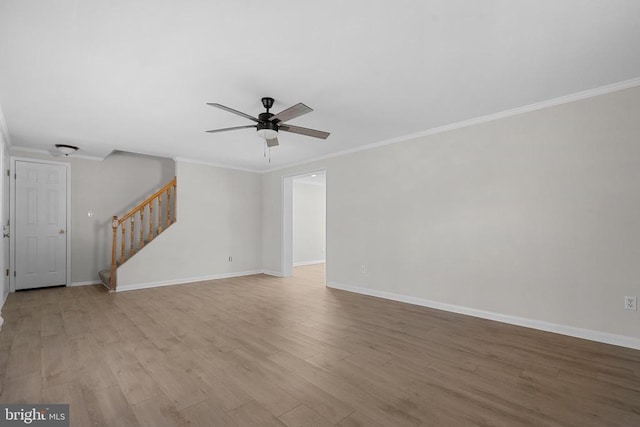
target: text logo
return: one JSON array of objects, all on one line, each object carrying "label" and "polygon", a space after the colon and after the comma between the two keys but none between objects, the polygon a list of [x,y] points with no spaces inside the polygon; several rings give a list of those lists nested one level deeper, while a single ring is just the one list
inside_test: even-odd
[{"label": "text logo", "polygon": [[4,405],[0,404],[0,427],[26,426],[47,427],[70,427],[69,416],[69,404],[18,404]]}]

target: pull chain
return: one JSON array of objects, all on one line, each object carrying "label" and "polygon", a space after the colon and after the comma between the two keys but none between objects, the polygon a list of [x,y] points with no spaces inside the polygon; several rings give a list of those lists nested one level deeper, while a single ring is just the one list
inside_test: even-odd
[{"label": "pull chain", "polygon": [[269,146],[269,165],[271,162],[271,149]]},{"label": "pull chain", "polygon": [[262,156],[266,158],[266,154],[267,146],[266,140],[265,138],[264,147],[264,156]]}]

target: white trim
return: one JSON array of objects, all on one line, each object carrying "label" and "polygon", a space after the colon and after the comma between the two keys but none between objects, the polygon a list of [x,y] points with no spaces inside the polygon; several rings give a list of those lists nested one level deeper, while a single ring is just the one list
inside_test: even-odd
[{"label": "white trim", "polygon": [[[8,292],[7,294],[3,295],[2,299],[2,303],[0,305],[0,331],[1,331],[4,320],[1,315],[1,312],[4,305],[8,296]],[[2,289],[3,293],[4,294],[4,289]]]},{"label": "white trim", "polygon": [[[272,168],[261,169],[248,167],[242,167],[228,164],[204,161],[180,157],[173,157],[173,160],[222,168],[262,174],[299,166],[340,156],[413,139],[489,122],[542,109],[606,94],[635,87],[640,85],[640,78],[632,79],[579,92],[491,114],[448,124],[418,132],[360,146]],[[35,152],[51,155],[47,150],[28,147],[12,146],[9,138],[9,134],[0,105],[0,130],[4,135],[10,149]],[[76,158],[103,161],[110,153],[103,157],[98,156],[72,155]],[[170,157],[165,155],[153,154],[147,154],[159,157]]]},{"label": "white trim", "polygon": [[92,285],[100,285],[103,283],[98,280],[94,280],[90,281],[85,281],[73,282],[68,286],[73,287],[83,286]]},{"label": "white trim", "polygon": [[263,274],[278,277],[286,277],[280,272],[279,272],[268,270],[263,270],[262,272]]},{"label": "white trim", "polygon": [[[10,171],[11,167],[7,139],[8,135],[5,136],[6,126],[1,108],[0,109],[0,170],[2,174],[0,181],[0,222],[4,232],[4,226],[9,224],[11,210],[10,189],[11,181],[10,176],[4,175],[4,169]],[[9,235],[0,241],[0,251],[1,263],[3,267],[0,271],[6,270],[10,271],[11,267],[10,260],[11,247],[10,228],[9,226]],[[9,274],[1,276],[0,287],[2,290],[2,302],[0,305],[0,312],[10,291],[10,285],[11,279]],[[2,126],[5,127],[3,131]]]},{"label": "white trim", "polygon": [[[305,177],[314,174],[324,174],[326,184],[327,172],[326,168],[319,168],[301,172],[299,171],[294,173],[286,174],[281,177],[281,237],[281,277],[287,277],[292,275],[292,270],[295,265],[293,261],[293,185],[297,177]],[[326,200],[327,188],[325,184],[324,187],[325,209],[326,211]]]},{"label": "white trim", "polygon": [[191,159],[182,157],[172,157],[175,162],[179,161],[187,163],[194,164],[202,165],[227,169],[237,170],[245,172],[257,173],[261,173],[265,172],[264,170],[247,168],[229,165],[217,163]]},{"label": "white trim", "polygon": [[2,303],[0,305],[0,313],[8,297],[9,293],[9,292],[5,294],[2,298]]},{"label": "white trim", "polygon": [[503,314],[440,302],[389,292],[355,286],[329,281],[326,287],[396,301],[477,317],[525,327],[609,344],[636,349],[640,349],[640,339],[632,337],[607,333],[603,332],[533,319]]},{"label": "white trim", "polygon": [[294,176],[283,176],[281,179],[281,234],[281,261],[280,270],[285,278],[292,275],[293,263],[293,182]]},{"label": "white trim", "polygon": [[326,260],[324,259],[320,260],[318,260],[301,262],[293,263],[294,268],[295,267],[302,266],[319,264],[326,263]]},{"label": "white trim", "polygon": [[308,176],[310,176],[314,174],[325,174],[325,181],[326,179],[326,168],[322,167],[317,169],[310,170],[306,172],[300,173],[302,172],[293,172],[288,174],[282,175],[286,177],[299,178],[304,178]]},{"label": "white trim", "polygon": [[418,132],[405,135],[336,152],[306,160],[277,167],[270,169],[262,170],[261,173],[268,173],[280,170],[303,165],[366,150],[436,134],[494,121],[534,111],[569,103],[618,91],[640,86],[640,78],[633,79],[624,81],[555,98],[487,115],[452,123]]},{"label": "white trim", "polygon": [[[62,155],[58,156],[53,155],[50,151],[43,149],[30,147],[20,146],[11,146],[11,150],[15,151],[28,152],[46,155],[54,158],[58,157],[65,158]],[[99,161],[103,161],[110,153],[105,156],[106,157],[93,156],[81,154],[74,154],[70,157],[88,160]]]},{"label": "white trim", "polygon": [[5,142],[6,142],[7,148],[11,146],[10,138],[7,124],[6,123],[6,119],[3,112],[1,105],[0,106],[0,133],[3,137]]},{"label": "white trim", "polygon": [[221,279],[245,276],[254,275],[263,273],[263,270],[251,270],[253,271],[248,271],[211,275],[170,280],[136,284],[122,285],[116,285],[116,292],[123,292],[127,291],[160,287],[192,283],[204,281]]},{"label": "white trim", "polygon": [[[66,171],[66,193],[67,197],[66,204],[66,265],[66,275],[65,286],[70,286],[71,268],[71,238],[72,234],[71,225],[71,218],[72,214],[71,207],[71,164],[68,162],[63,162],[47,160],[28,158],[17,156],[10,156],[10,195],[11,199],[10,206],[10,235],[12,236],[10,244],[11,245],[10,256],[10,270],[15,272],[16,268],[15,249],[16,243],[14,238],[16,221],[15,218],[15,211],[16,205],[15,201],[16,191],[16,181],[15,177],[16,169],[16,162],[19,161],[34,163],[39,163],[64,166]],[[15,283],[16,277],[10,273],[10,292],[15,292]]]}]

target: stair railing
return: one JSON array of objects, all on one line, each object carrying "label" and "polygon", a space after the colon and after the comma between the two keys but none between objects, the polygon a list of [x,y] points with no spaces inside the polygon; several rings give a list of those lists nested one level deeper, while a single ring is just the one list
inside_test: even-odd
[{"label": "stair railing", "polygon": [[170,182],[138,205],[129,212],[120,218],[113,216],[112,225],[113,232],[112,239],[112,257],[109,289],[114,292],[116,285],[116,270],[120,266],[177,220],[176,208],[177,180],[175,176]]}]

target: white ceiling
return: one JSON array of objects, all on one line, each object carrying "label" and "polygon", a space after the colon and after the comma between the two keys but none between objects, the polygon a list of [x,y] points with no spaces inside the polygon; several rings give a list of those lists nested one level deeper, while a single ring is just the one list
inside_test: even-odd
[{"label": "white ceiling", "polygon": [[293,181],[295,183],[310,184],[320,186],[326,186],[326,174],[323,170],[322,172],[316,172],[294,177]]},{"label": "white ceiling", "polygon": [[[640,77],[640,0],[523,0],[482,1],[468,0],[320,1],[270,0],[219,1],[123,0],[97,1],[81,0],[1,0],[0,5],[0,100],[12,146],[48,149],[57,142],[81,146],[80,154],[102,156],[115,149],[196,160],[255,170],[266,170],[574,93]],[[263,145],[251,129],[219,134],[205,134],[206,129],[252,124],[245,119],[205,105],[215,101],[255,116],[262,111],[261,96],[275,97],[275,112],[301,101],[316,110],[290,123],[332,132],[327,141],[281,132],[279,146],[271,151],[271,164],[263,157]]]}]

